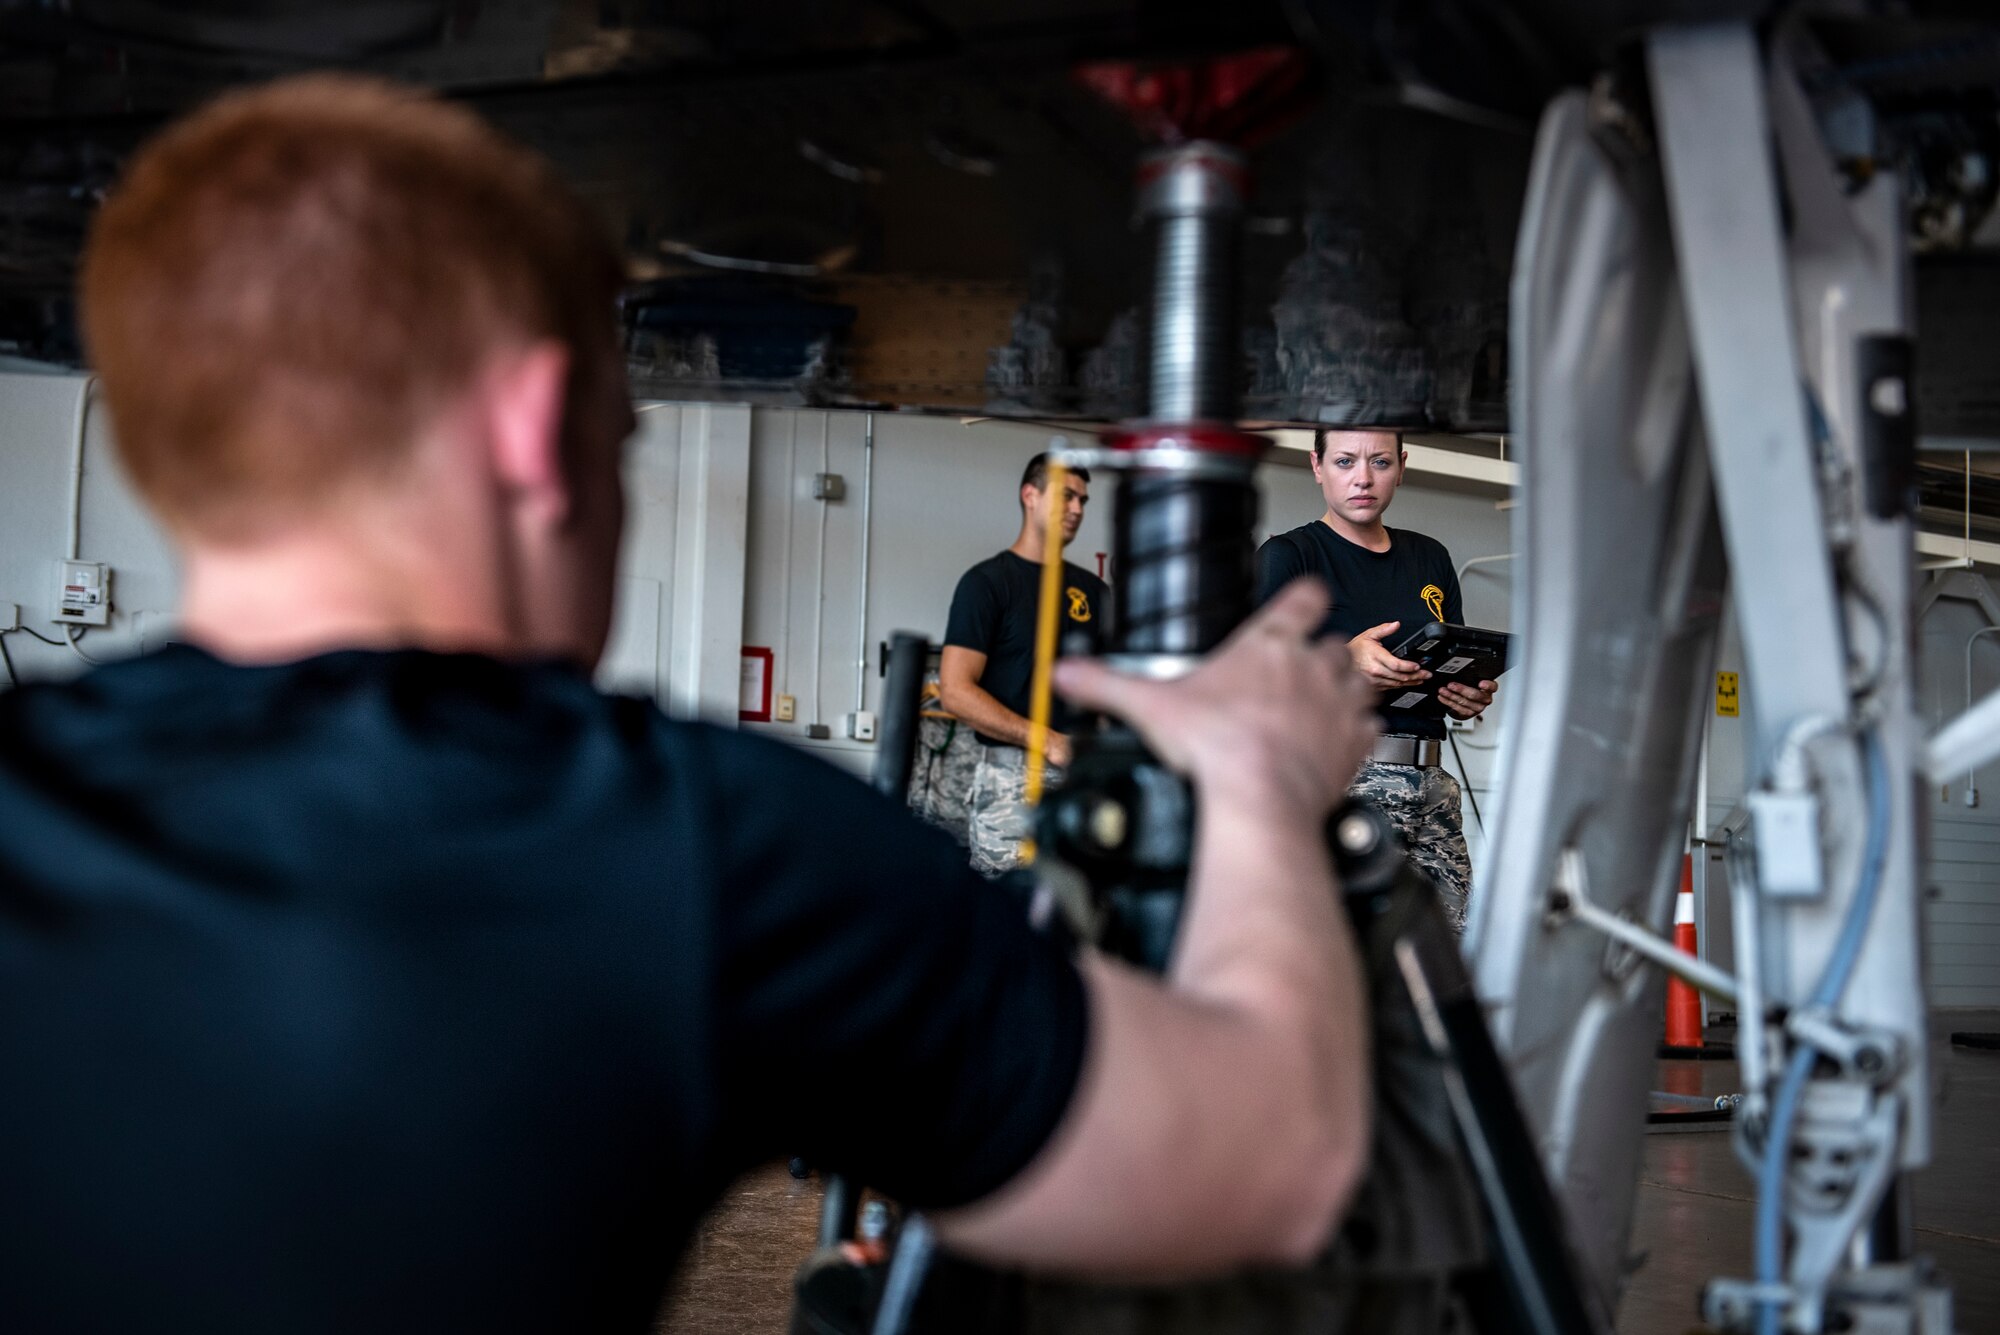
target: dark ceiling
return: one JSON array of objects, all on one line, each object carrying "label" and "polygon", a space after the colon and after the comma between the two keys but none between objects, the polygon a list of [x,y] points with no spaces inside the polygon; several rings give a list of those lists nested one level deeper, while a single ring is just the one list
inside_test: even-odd
[{"label": "dark ceiling", "polygon": [[[0,353],[77,360],[67,303],[73,261],[91,210],[131,147],[166,118],[226,86],[314,67],[363,69],[444,89],[550,154],[601,211],[634,263],[634,368],[655,392],[1117,414],[1136,407],[1135,316],[1146,290],[1145,248],[1129,229],[1130,176],[1143,137],[1075,77],[1085,61],[1153,62],[1279,46],[1304,53],[1304,96],[1262,136],[1246,251],[1245,359],[1251,411],[1268,417],[1504,428],[1507,272],[1536,113],[1549,94],[1617,60],[1624,36],[1644,21],[1764,12],[1746,0],[831,0],[0,0]],[[1939,0],[1885,22],[1846,20],[1824,28],[1826,47],[1915,123],[1929,123],[1938,175],[1993,146],[2000,46],[1984,0]],[[1969,237],[1978,217],[1940,223]]]}]

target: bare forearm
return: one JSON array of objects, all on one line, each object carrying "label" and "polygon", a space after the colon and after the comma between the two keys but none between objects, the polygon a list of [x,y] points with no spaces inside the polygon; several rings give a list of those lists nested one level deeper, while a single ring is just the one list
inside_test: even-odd
[{"label": "bare forearm", "polygon": [[1148,1279],[1211,1273],[1246,1264],[1305,1263],[1320,1252],[1359,1176],[1368,1136],[1364,1119],[1341,1120],[1303,1093],[1300,1046],[1275,1034],[1278,1027],[1243,1005],[1199,997],[1107,959],[1086,954],[1081,963],[1092,1001],[1090,1053],[1071,1110],[1038,1160],[995,1196],[937,1220],[951,1246],[974,1256],[1053,1270]]},{"label": "bare forearm", "polygon": [[1190,891],[1171,976],[1178,988],[1223,1000],[1259,997],[1268,977],[1283,979],[1286,992],[1316,1013],[1353,1012],[1360,993],[1352,946],[1321,820],[1262,794],[1201,792]]},{"label": "bare forearm", "polygon": [[1168,766],[1192,778],[1200,801],[1194,860],[1179,945],[1167,980],[1147,979],[1107,960],[1084,961],[1092,1008],[1085,1073],[1064,1123],[1038,1160],[1004,1189],[947,1220],[948,1237],[981,1255],[1067,1268],[1195,1272],[1255,1262],[1306,1260],[1324,1245],[1363,1171],[1369,1139],[1368,1025],[1360,964],[1339,898],[1322,827],[1376,734],[1367,688],[1342,645],[1316,643],[1309,633],[1325,614],[1325,589],[1303,582],[1288,586],[1205,665],[1176,682],[1155,682],[1085,662],[1060,665],[1060,686],[1072,702],[1127,718]]},{"label": "bare forearm", "polygon": [[[1187,910],[1170,976],[1176,989],[1232,1012],[1259,1043],[1267,1044],[1291,1081],[1278,1114],[1294,1113],[1293,1133],[1330,1157],[1329,1169],[1343,1176],[1342,1201],[1356,1179],[1369,1142],[1369,1022],[1361,969],[1325,841],[1323,820],[1255,793],[1203,794]],[[1281,1171],[1267,1157],[1259,1161],[1270,1171]]]},{"label": "bare forearm", "polygon": [[955,683],[941,690],[940,702],[947,711],[969,724],[981,734],[1010,744],[1026,746],[1030,727],[1029,720],[1009,708],[977,684]]},{"label": "bare forearm", "polygon": [[1066,1125],[1034,1167],[998,1196],[940,1221],[953,1245],[972,1254],[1042,1267],[1153,1276],[1203,1272],[1249,1262],[1304,1262],[1323,1246],[1362,1172],[1369,1137],[1365,1018],[1357,961],[1339,914],[1328,857],[1310,818],[1278,819],[1272,809],[1232,797],[1203,805],[1190,898],[1179,950],[1167,987],[1109,960],[1085,959],[1092,995],[1092,1055]]}]

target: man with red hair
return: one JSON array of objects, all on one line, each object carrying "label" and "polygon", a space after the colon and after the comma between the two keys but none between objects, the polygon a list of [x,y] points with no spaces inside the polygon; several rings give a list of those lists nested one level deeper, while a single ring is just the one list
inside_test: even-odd
[{"label": "man with red hair", "polygon": [[605,644],[622,507],[618,448],[632,425],[612,313],[620,268],[584,209],[545,164],[454,106],[373,82],[318,76],[232,95],[168,130],[138,155],[96,222],[81,275],[85,330],[128,473],[169,531],[184,565],[183,644],[0,701],[0,1329],[23,1332],[644,1330],[698,1214],[745,1167],[794,1152],[932,1211],[948,1244],[989,1260],[1085,1271],[1189,1273],[1314,1254],[1335,1226],[1369,1143],[1364,1002],[1320,830],[1373,736],[1367,689],[1341,649],[1308,644],[1324,594],[1291,589],[1194,676],[1163,684],[1066,663],[1059,684],[1077,702],[1128,717],[1201,793],[1194,891],[1173,976],[1157,981],[1037,936],[943,836],[807,756],[594,692],[587,676]]}]

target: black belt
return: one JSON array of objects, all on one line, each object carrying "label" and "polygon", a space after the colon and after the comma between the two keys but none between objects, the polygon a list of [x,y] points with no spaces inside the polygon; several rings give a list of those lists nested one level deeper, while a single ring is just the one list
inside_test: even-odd
[{"label": "black belt", "polygon": [[1423,768],[1437,767],[1441,764],[1442,742],[1437,739],[1390,735],[1378,739],[1369,758],[1376,763]]}]

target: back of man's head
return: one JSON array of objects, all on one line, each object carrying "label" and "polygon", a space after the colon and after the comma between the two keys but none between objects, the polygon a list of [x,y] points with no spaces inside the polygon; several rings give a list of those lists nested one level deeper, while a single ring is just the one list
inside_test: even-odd
[{"label": "back of man's head", "polygon": [[229,95],[167,130],[139,152],[93,224],[80,281],[84,334],[132,481],[171,528],[212,541],[247,537],[335,499],[347,485],[392,476],[439,413],[472,385],[489,356],[511,345],[551,338],[571,350],[571,394],[615,357],[614,306],[622,266],[586,209],[542,159],[498,135],[467,110],[387,83],[344,76],[304,76]]}]

